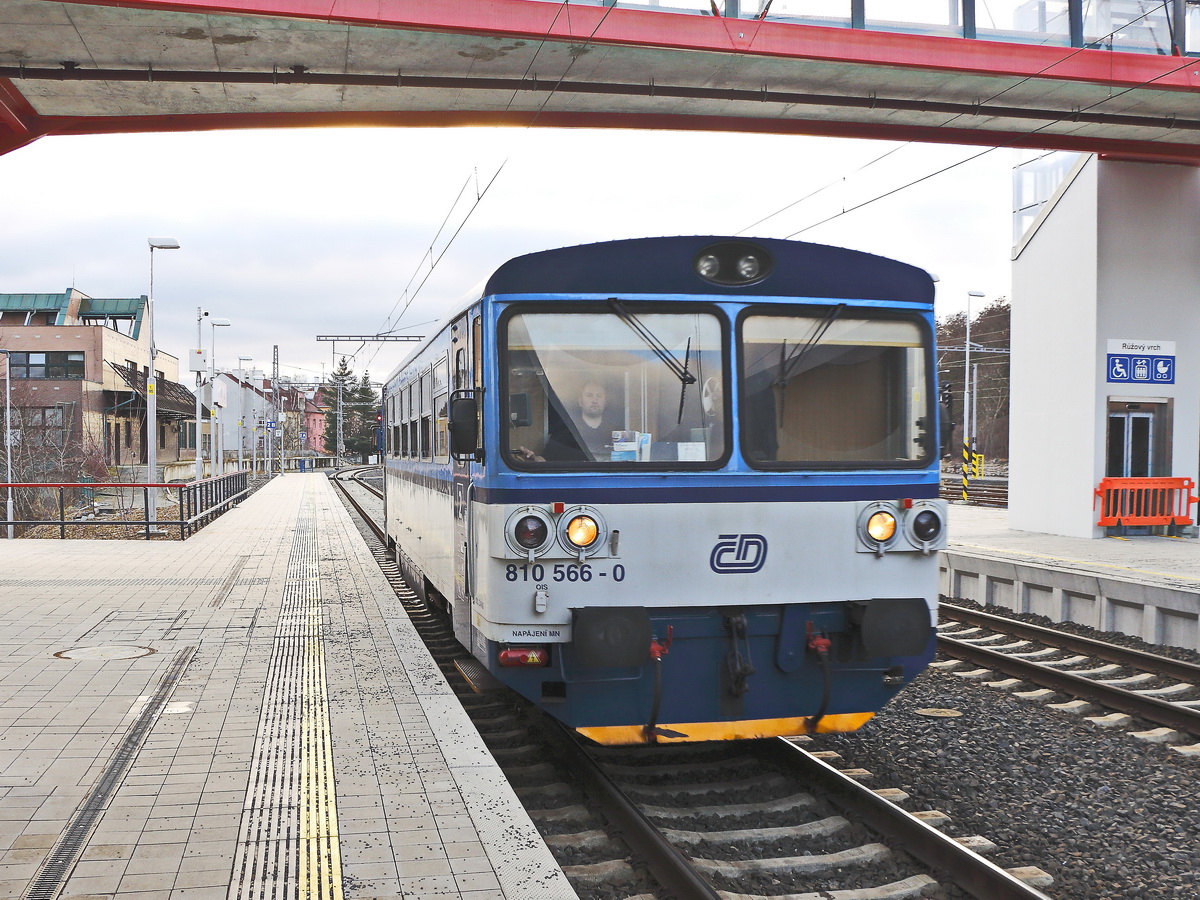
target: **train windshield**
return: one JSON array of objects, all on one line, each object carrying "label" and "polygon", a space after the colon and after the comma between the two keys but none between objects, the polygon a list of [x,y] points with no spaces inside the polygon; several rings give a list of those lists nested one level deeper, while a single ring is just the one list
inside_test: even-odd
[{"label": "train windshield", "polygon": [[768,468],[823,465],[890,466],[915,464],[932,459],[936,439],[931,420],[928,332],[916,319],[863,317],[862,311],[836,306],[824,311],[786,314],[772,311],[746,316],[740,326],[741,353],[740,396],[743,454],[753,466]]},{"label": "train windshield", "polygon": [[579,467],[710,463],[724,457],[727,433],[724,382],[727,371],[720,318],[709,312],[647,312],[615,302],[610,312],[528,313],[511,315],[504,330],[507,347],[506,425],[505,445],[510,461],[520,466]]}]

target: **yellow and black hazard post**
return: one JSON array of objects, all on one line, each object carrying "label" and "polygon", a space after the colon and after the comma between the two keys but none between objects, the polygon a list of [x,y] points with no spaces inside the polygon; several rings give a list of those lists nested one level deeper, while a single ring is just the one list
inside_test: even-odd
[{"label": "yellow and black hazard post", "polygon": [[971,473],[974,478],[980,478],[984,476],[985,460],[985,456],[981,453],[972,453],[971,462]]},{"label": "yellow and black hazard post", "polygon": [[969,440],[964,440],[963,445],[962,484],[962,500],[966,503],[969,499],[969,481],[971,462],[971,450]]}]

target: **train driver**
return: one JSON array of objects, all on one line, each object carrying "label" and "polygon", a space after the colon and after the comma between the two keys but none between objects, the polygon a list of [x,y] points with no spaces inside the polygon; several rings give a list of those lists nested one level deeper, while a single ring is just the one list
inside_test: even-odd
[{"label": "train driver", "polygon": [[557,429],[552,429],[541,456],[526,447],[519,448],[515,456],[526,461],[584,461],[588,460],[607,461],[610,457],[612,446],[612,431],[621,429],[621,424],[609,410],[608,393],[603,383],[590,378],[582,386],[578,400],[578,412],[572,415],[570,422],[564,423]]}]

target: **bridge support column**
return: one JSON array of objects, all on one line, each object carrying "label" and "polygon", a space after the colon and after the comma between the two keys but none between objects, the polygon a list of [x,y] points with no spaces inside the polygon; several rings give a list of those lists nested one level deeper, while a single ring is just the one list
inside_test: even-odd
[{"label": "bridge support column", "polygon": [[1200,207],[1200,168],[1106,160],[1082,156],[1015,248],[1013,267],[1009,525],[1017,529],[1073,536],[1101,537],[1092,506],[1092,491],[1103,476],[1196,476],[1200,460]]}]

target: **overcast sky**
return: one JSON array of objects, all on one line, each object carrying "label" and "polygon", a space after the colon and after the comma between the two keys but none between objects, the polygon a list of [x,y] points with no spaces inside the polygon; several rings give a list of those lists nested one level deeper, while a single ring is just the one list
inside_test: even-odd
[{"label": "overcast sky", "polygon": [[[0,292],[60,292],[72,286],[93,297],[136,297],[149,291],[149,237],[176,237],[182,249],[154,252],[157,346],[181,358],[196,344],[197,306],[233,323],[217,330],[217,365],[234,369],[241,354],[269,373],[273,345],[279,345],[281,374],[318,381],[337,356],[355,354],[351,367],[382,381],[404,354],[406,345],[319,344],[317,334],[373,334],[398,324],[420,334],[510,256],[589,241],[660,235],[705,234],[787,237],[865,250],[921,266],[938,277],[938,316],[963,309],[968,291],[983,291],[987,301],[1010,293],[1012,150],[997,150],[855,211],[837,214],[978,153],[980,148],[759,135],[544,129],[355,129],[345,128],[45,138],[0,158]],[[495,181],[466,222],[471,205],[495,175]],[[425,282],[398,322],[408,292]],[[796,201],[803,201],[759,225],[754,223]],[[440,264],[429,273],[429,247]]]}]

